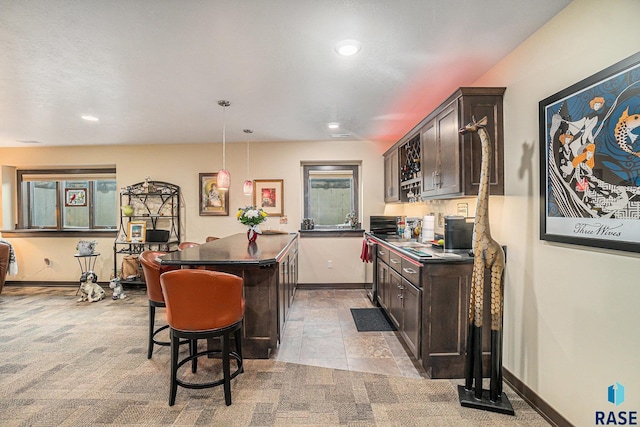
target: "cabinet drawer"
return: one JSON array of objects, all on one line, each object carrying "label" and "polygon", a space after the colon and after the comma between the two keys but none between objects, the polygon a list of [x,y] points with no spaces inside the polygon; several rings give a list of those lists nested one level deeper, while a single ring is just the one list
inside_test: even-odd
[{"label": "cabinet drawer", "polygon": [[381,245],[377,245],[377,254],[378,260],[382,261],[388,264],[389,262],[389,258],[390,250],[387,248]]},{"label": "cabinet drawer", "polygon": [[388,262],[389,266],[402,275],[402,262],[403,258],[398,254],[392,251],[389,251],[389,260]]},{"label": "cabinet drawer", "polygon": [[401,272],[402,276],[416,287],[421,289],[421,280],[420,282],[422,265],[410,261],[404,258],[402,258],[401,266],[402,270]]}]

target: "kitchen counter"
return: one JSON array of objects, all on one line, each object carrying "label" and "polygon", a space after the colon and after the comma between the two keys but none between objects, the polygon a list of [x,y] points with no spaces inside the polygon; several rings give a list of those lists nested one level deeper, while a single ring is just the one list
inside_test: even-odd
[{"label": "kitchen counter", "polygon": [[179,251],[172,252],[162,257],[161,264],[166,265],[191,266],[213,266],[236,265],[256,265],[263,266],[277,263],[288,247],[296,241],[297,234],[293,233],[289,234],[280,233],[259,235],[255,244],[249,244],[245,233],[239,233]]},{"label": "kitchen counter", "polygon": [[[367,238],[375,242],[374,257],[374,278],[371,291],[373,301],[382,307],[397,329],[411,355],[421,362],[430,378],[464,378],[464,368],[469,306],[474,257],[466,250],[446,251],[442,248],[411,240],[399,239],[395,236],[383,236],[366,233]],[[484,286],[484,316],[488,318],[491,305],[490,286]],[[483,348],[490,348],[490,329],[486,328],[483,332],[482,342]],[[483,375],[488,376],[489,356],[487,352],[483,357]],[[490,282],[490,277],[485,276],[485,283]]]},{"label": "kitchen counter", "polygon": [[367,232],[365,235],[376,242],[385,246],[395,251],[401,255],[422,263],[440,263],[444,262],[469,263],[473,263],[473,254],[468,250],[445,250],[441,247],[436,246],[429,243],[421,243],[413,239],[409,240],[387,235],[377,235]]}]

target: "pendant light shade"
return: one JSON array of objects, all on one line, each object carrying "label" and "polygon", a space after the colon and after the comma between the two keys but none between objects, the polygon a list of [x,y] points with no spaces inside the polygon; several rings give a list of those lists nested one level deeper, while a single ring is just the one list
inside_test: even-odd
[{"label": "pendant light shade", "polygon": [[243,186],[243,191],[244,195],[248,196],[252,195],[253,189],[253,182],[250,180],[245,180]]},{"label": "pendant light shade", "polygon": [[252,194],[253,190],[253,185],[252,180],[248,179],[249,175],[249,135],[254,132],[250,129],[244,129],[244,131],[247,135],[247,160],[246,158],[247,170],[247,180],[244,181],[243,187],[243,191],[244,195],[249,196]]},{"label": "pendant light shade", "polygon": [[221,190],[228,190],[230,186],[230,175],[226,167],[226,126],[225,115],[226,109],[230,104],[230,102],[225,100],[221,100],[217,103],[223,107],[223,165],[222,169],[218,173],[216,179],[217,188]]},{"label": "pendant light shade", "polygon": [[217,187],[220,190],[228,190],[230,186],[230,176],[229,172],[225,169],[221,169],[218,173],[216,177],[216,181]]}]

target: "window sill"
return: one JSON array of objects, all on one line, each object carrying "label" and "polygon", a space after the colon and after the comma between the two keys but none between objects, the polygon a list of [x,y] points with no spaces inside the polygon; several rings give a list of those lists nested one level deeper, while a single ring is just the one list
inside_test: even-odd
[{"label": "window sill", "polygon": [[42,229],[18,229],[14,230],[4,230],[0,231],[1,236],[7,238],[11,237],[15,238],[48,237],[116,237],[118,230],[116,229],[92,230],[64,230]]},{"label": "window sill", "polygon": [[299,230],[300,238],[314,238],[337,237],[362,237],[365,230],[360,228],[354,229],[326,228],[318,228],[310,230]]}]

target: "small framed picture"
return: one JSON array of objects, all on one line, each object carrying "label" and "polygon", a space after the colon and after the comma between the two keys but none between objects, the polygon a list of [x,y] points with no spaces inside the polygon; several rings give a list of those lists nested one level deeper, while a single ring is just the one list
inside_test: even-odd
[{"label": "small framed picture", "polygon": [[65,207],[87,206],[87,188],[65,188]]},{"label": "small framed picture", "polygon": [[262,208],[270,216],[284,216],[284,204],[283,179],[278,180],[254,180],[253,199],[253,203],[258,208]]},{"label": "small framed picture", "polygon": [[202,216],[229,216],[229,194],[227,190],[220,190],[217,186],[217,173],[199,173],[199,194],[200,204],[199,215]]},{"label": "small framed picture", "polygon": [[132,221],[128,223],[127,241],[131,242],[142,243],[145,241],[146,233],[146,222],[142,221]]}]

